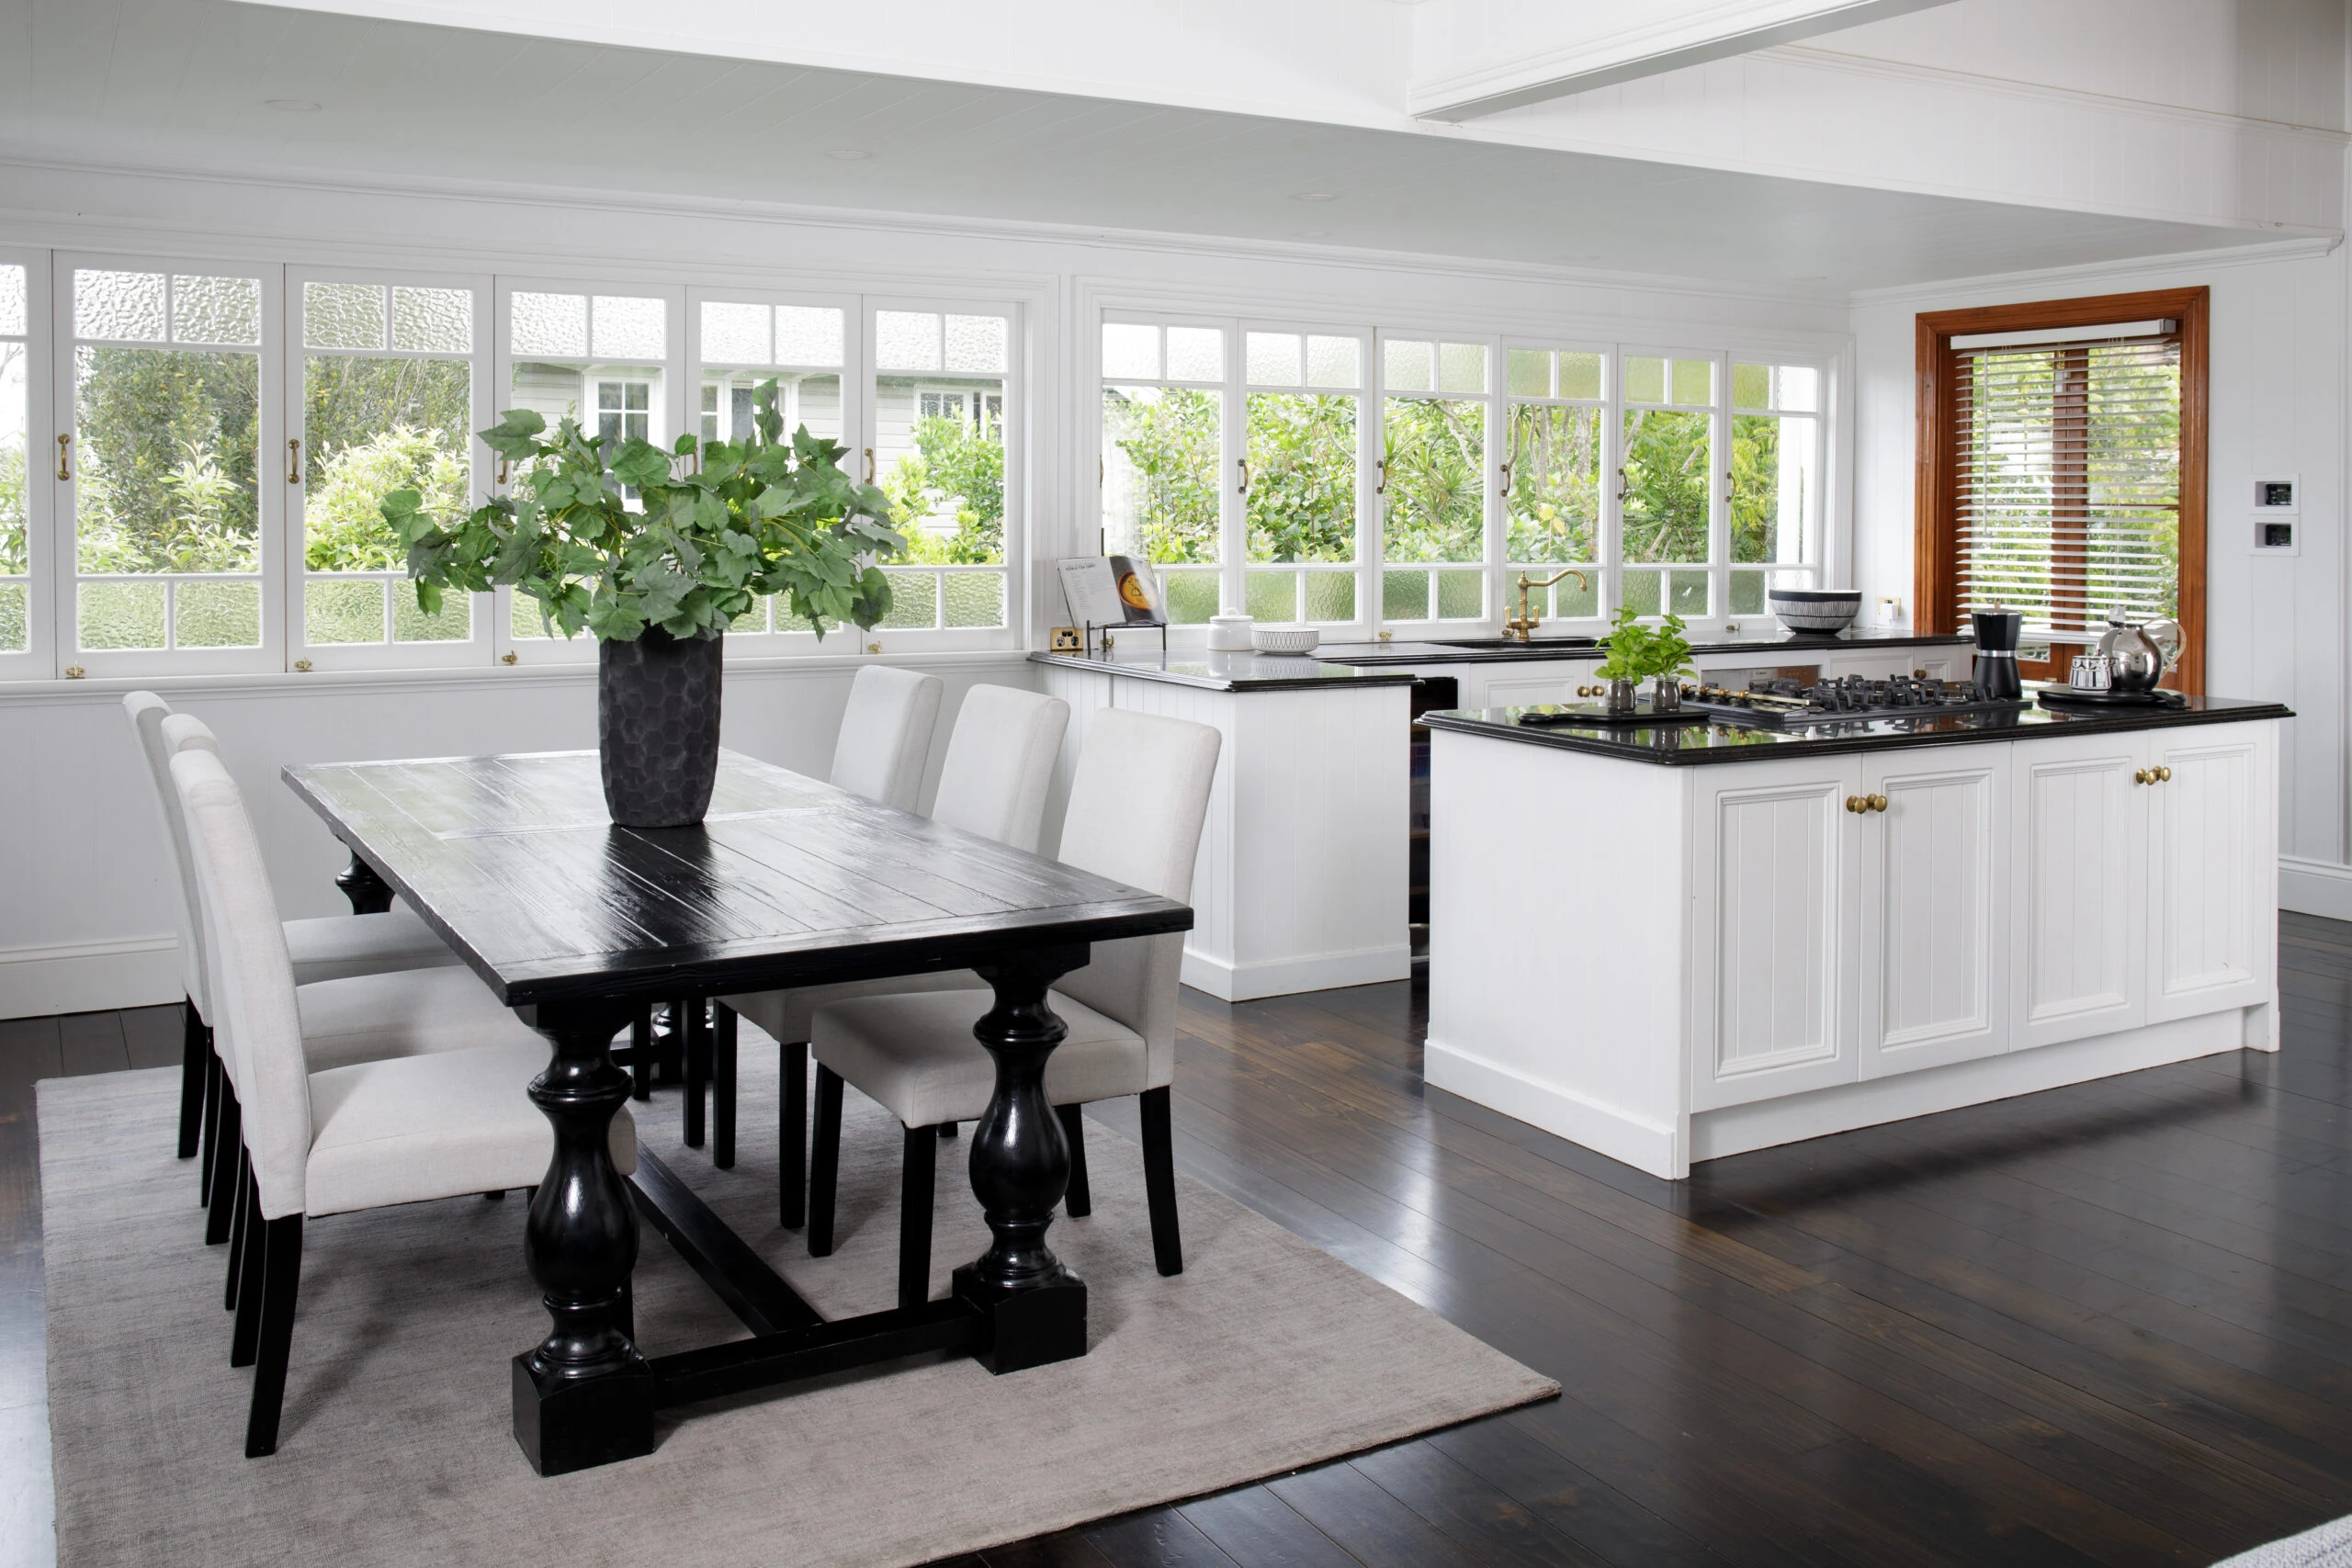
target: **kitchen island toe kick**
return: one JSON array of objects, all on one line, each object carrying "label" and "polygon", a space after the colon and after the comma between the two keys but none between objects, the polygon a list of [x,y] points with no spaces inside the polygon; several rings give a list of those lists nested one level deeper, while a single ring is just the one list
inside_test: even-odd
[{"label": "kitchen island toe kick", "polygon": [[1611,731],[1519,727],[1516,709],[1432,715],[1430,1019],[1426,1081],[1663,1178],[1686,1178],[1693,1162],[2244,1047],[2276,1049],[2278,750],[2282,705],[2194,698],[2186,710],[2088,717],[2046,712],[1871,722],[1784,733],[1715,724]]}]

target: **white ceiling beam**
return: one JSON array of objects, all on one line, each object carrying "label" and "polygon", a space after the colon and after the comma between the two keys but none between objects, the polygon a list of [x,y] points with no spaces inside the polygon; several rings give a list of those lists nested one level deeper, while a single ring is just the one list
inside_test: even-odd
[{"label": "white ceiling beam", "polygon": [[1407,107],[1417,118],[1459,122],[1500,111],[1843,29],[1944,4],[1948,0],[1621,0],[1615,4],[1562,5],[1559,0],[1430,0],[1413,9],[1413,73],[1408,85]]}]

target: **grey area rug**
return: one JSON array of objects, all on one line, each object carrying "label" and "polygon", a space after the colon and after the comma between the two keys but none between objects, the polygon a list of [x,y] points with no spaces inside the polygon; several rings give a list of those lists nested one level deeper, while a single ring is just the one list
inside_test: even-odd
[{"label": "grey area rug", "polygon": [[[534,1476],[511,1435],[507,1362],[543,1336],[546,1321],[521,1264],[522,1201],[469,1198],[311,1223],[278,1455],[241,1457],[250,1372],[227,1366],[230,1318],[220,1306],[222,1249],[202,1246],[192,1163],[172,1158],[176,1069],[44,1081],[39,1088],[51,1417],[61,1564],[913,1564],[1240,1483],[1554,1394],[1558,1386],[1200,1183],[1179,1177],[1187,1271],[1164,1280],[1153,1269],[1137,1146],[1099,1122],[1089,1123],[1093,1215],[1055,1224],[1052,1244],[1090,1285],[1090,1356],[998,1379],[967,1358],[903,1361],[666,1422],[653,1457],[549,1480]],[[680,1144],[676,1091],[638,1108],[644,1139],[829,1317],[892,1305],[900,1137],[896,1122],[853,1090],[846,1099],[837,1255],[819,1261],[774,1221],[775,1054],[746,1028],[739,1167],[724,1174]],[[645,1229],[636,1284],[640,1342],[654,1355],[745,1333],[659,1236]],[[933,1288],[987,1244],[956,1142],[942,1148]]]},{"label": "grey area rug", "polygon": [[2214,1564],[2214,1568],[2352,1568],[2352,1516],[2328,1522],[2305,1532],[2263,1545]]}]

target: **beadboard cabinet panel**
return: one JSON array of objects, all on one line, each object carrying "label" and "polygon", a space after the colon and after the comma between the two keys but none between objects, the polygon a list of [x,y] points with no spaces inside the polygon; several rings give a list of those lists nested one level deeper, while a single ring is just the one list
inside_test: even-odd
[{"label": "beadboard cabinet panel", "polygon": [[2145,1021],[2144,981],[2148,887],[2144,807],[2134,795],[2145,750],[2139,735],[2051,739],[2018,747],[2012,772],[2017,828],[2012,836],[2012,873],[2020,901],[2012,930],[2017,1011],[2012,1022],[2014,1048],[2045,1045],[2135,1026]]},{"label": "beadboard cabinet panel", "polygon": [[2259,1004],[2270,997],[2276,947],[2275,858],[2265,852],[2276,841],[2275,793],[2260,784],[2273,773],[2267,726],[2240,726],[2224,732],[2149,746],[2147,755],[2158,781],[2143,790],[2149,813],[2152,933],[2148,1005],[2151,1021],[2211,1010],[2218,1006]]},{"label": "beadboard cabinet panel", "polygon": [[2007,961],[2000,929],[2007,902],[2008,864],[2001,852],[2008,830],[2008,746],[1986,746],[1940,759],[1865,759],[1860,793],[1887,803],[1863,818],[1860,830],[1860,1075],[1870,1077],[1999,1053],[2007,1047],[2007,1022],[1997,1005]]}]

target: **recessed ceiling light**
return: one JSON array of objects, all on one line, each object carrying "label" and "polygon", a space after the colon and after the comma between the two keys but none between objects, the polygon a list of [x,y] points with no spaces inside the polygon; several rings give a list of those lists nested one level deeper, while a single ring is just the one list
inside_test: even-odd
[{"label": "recessed ceiling light", "polygon": [[291,113],[311,113],[320,111],[322,107],[320,103],[304,100],[280,98],[265,101],[264,107],[271,110]]},{"label": "recessed ceiling light", "polygon": [[1292,199],[1307,203],[1322,203],[1334,201],[1339,198],[1334,193],[1315,191],[1293,194]]},{"label": "recessed ceiling light", "polygon": [[829,151],[827,156],[832,159],[842,161],[861,161],[872,158],[874,153],[865,150],[849,149]]}]

